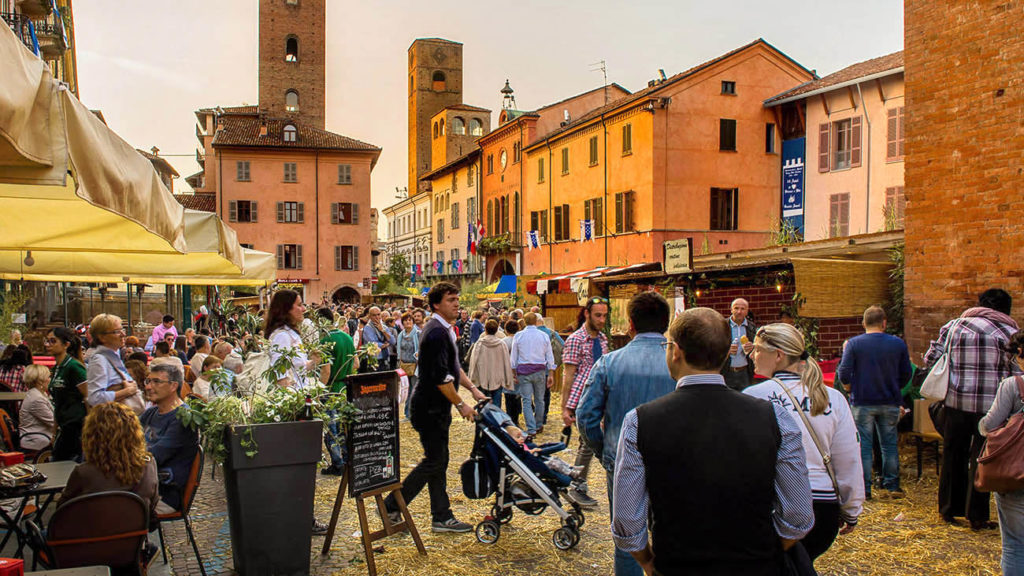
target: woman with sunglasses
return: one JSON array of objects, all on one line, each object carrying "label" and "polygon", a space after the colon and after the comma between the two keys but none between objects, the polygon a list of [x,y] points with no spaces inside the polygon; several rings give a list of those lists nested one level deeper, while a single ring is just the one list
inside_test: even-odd
[{"label": "woman with sunglasses", "polygon": [[46,352],[55,358],[55,367],[49,385],[50,395],[54,404],[54,413],[58,429],[54,444],[52,457],[54,461],[78,460],[82,453],[81,443],[82,429],[87,412],[85,402],[87,392],[87,374],[82,355],[82,344],[76,332],[63,326],[52,329],[47,335],[44,342]]},{"label": "woman with sunglasses", "polygon": [[[120,351],[124,346],[126,337],[121,318],[110,314],[100,314],[94,318],[90,324],[90,332],[94,343],[98,345],[89,359],[87,367],[87,403],[92,406],[113,402],[126,402],[138,395],[139,389],[129,374],[120,355]],[[138,408],[142,408],[141,401]]]},{"label": "woman with sunglasses", "polygon": [[[757,330],[753,350],[754,369],[757,374],[772,377],[768,380],[745,389],[743,393],[779,404],[791,412],[793,419],[800,427],[813,499],[814,527],[801,541],[812,562],[832,545],[837,535],[852,533],[862,509],[864,490],[860,452],[856,428],[849,405],[842,394],[824,384],[821,370],[816,361],[808,355],[802,333],[792,325],[778,323],[764,326]],[[826,455],[831,460],[831,471],[826,464]]]}]

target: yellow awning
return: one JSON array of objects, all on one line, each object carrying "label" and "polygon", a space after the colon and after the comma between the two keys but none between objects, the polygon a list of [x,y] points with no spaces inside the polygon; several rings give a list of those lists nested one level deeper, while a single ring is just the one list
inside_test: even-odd
[{"label": "yellow awning", "polygon": [[133,252],[138,253],[185,253],[184,209],[164,187],[151,163],[110,129],[52,77],[47,67],[25,48],[7,26],[0,27],[0,103],[0,250]]}]

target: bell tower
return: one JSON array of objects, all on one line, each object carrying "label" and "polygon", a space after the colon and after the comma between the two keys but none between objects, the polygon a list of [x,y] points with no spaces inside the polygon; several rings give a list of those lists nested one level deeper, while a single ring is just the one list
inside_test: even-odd
[{"label": "bell tower", "polygon": [[462,104],[463,92],[463,44],[443,39],[416,39],[408,50],[408,69],[409,95],[408,121],[409,133],[408,141],[409,195],[415,195],[425,189],[425,184],[419,182],[419,178],[431,169],[433,138],[444,136],[443,129],[439,129],[439,134],[432,134],[431,118],[447,106]]},{"label": "bell tower", "polygon": [[325,32],[326,0],[259,0],[259,109],[272,117],[288,117],[321,129],[325,129]]}]

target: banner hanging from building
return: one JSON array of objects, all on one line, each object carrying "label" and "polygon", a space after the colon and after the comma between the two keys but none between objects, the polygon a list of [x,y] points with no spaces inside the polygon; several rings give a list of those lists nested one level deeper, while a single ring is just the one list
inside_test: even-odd
[{"label": "banner hanging from building", "polygon": [[783,141],[782,152],[782,219],[803,235],[804,231],[804,201],[805,169],[805,137]]}]

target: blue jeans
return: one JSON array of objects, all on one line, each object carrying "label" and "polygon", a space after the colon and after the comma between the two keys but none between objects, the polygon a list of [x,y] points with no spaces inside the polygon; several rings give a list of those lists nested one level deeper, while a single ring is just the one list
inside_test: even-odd
[{"label": "blue jeans", "polygon": [[409,389],[407,397],[404,408],[404,414],[406,419],[411,419],[411,400],[417,381],[417,377],[410,373],[406,373],[409,380]]},{"label": "blue jeans", "polygon": [[496,408],[501,409],[502,404],[502,400],[503,388],[500,387],[495,390],[491,391],[483,391],[486,396],[491,400],[491,404]]},{"label": "blue jeans", "polygon": [[544,417],[544,394],[546,389],[547,371],[543,370],[532,374],[518,376],[517,391],[522,399],[522,409],[525,420],[528,435],[534,435],[545,422],[538,422],[538,418]]},{"label": "blue jeans", "polygon": [[1012,492],[1004,493],[995,493],[995,497],[1002,540],[1002,558],[1001,565],[1004,576],[1024,576],[1024,489]]},{"label": "blue jeans", "polygon": [[[616,546],[614,557],[615,576],[644,576],[643,570],[629,552],[620,549]],[[614,514],[614,503],[613,499],[614,487],[614,476],[613,472],[606,472],[607,482],[607,489],[610,514]]]},{"label": "blue jeans", "polygon": [[344,449],[345,437],[338,416],[338,412],[334,410],[330,410],[326,412],[330,419],[328,423],[328,432],[324,436],[324,441],[330,455],[332,468],[341,469],[344,465]]},{"label": "blue jeans", "polygon": [[881,488],[888,490],[896,490],[900,489],[899,474],[898,437],[899,405],[880,405],[876,406],[852,406],[852,412],[860,439],[865,492],[869,497],[871,493],[873,462],[873,444],[875,431],[878,433],[882,456],[882,477]]}]

